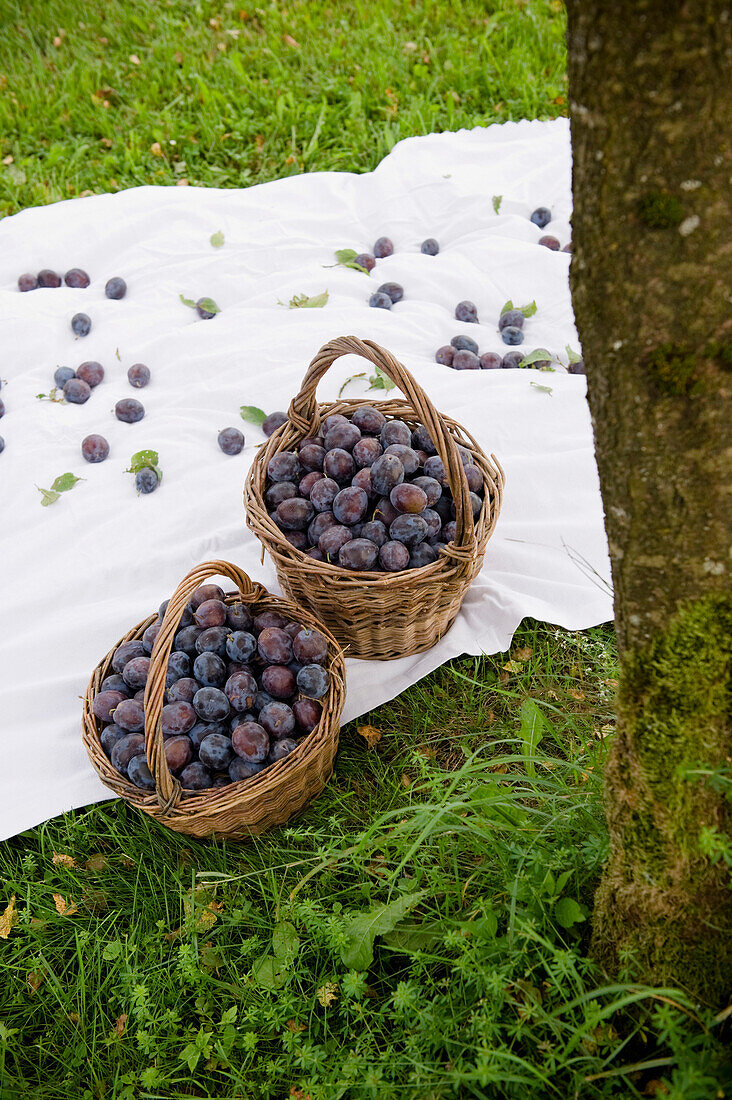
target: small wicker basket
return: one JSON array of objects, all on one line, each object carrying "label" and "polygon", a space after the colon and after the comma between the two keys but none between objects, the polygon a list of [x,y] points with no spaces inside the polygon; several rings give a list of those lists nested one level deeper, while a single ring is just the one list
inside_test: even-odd
[{"label": "small wicker basket", "polygon": [[[391,354],[373,342],[346,335],[324,345],[312,360],[297,396],[291,402],[287,420],[257,453],[244,486],[246,521],[273,558],[283,592],[323,620],[350,656],[366,659],[391,659],[430,649],[453,624],[469,586],[481,568],[486,546],[500,513],[504,481],[503,469],[493,455],[489,459],[469,432],[447,416],[441,415],[408,371]],[[268,463],[274,454],[296,448],[301,439],[316,435],[323,419],[333,413],[349,414],[369,401],[348,399],[326,404],[316,402],[316,386],[334,361],[345,354],[358,354],[382,370],[408,399],[381,401],[378,407],[385,416],[400,418],[414,428],[419,422],[426,427],[445,466],[456,507],[457,537],[432,564],[398,573],[356,572],[315,560],[293,547],[268,513],[264,500]],[[479,517],[473,522],[467,485],[457,444],[467,447],[484,476],[485,500]]]},{"label": "small wicker basket", "polygon": [[[201,837],[244,839],[287,821],[321,793],[331,775],[338,742],[339,722],[345,695],[345,665],[338,643],[312,614],[283,599],[272,596],[237,567],[224,561],[213,561],[195,567],[180,584],[169,603],[152,652],[144,700],[146,716],[145,739],[147,762],[157,785],[154,792],[143,791],[114,769],[100,742],[101,723],[94,716],[92,706],[104,678],[110,674],[113,653],[123,642],[140,637],[157,616],[150,616],[127,633],[94,670],[83,701],[83,741],[93,765],[103,783],[121,797],[175,831]],[[320,701],[324,710],[318,726],[284,759],[252,778],[201,791],[184,791],[167,766],[160,720],[164,699],[167,664],[182,613],[195,589],[212,576],[226,576],[238,586],[238,591],[225,596],[228,603],[238,600],[256,607],[256,613],[274,610],[323,633],[329,641],[329,693]]]}]

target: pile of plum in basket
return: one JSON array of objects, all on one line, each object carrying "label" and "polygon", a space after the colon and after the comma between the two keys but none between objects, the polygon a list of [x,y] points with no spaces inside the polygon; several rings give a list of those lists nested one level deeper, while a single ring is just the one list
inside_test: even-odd
[{"label": "pile of plum in basket", "polygon": [[[345,689],[344,656],[388,660],[430,648],[450,628],[482,560],[501,507],[504,475],[495,457],[485,455],[471,434],[437,411],[406,369],[385,350],[369,341],[343,336],[324,346],[311,363],[286,421],[257,453],[245,486],[246,520],[274,561],[286,599],[273,597],[230,562],[211,562],[192,570],[162,609],[125,636],[96,668],[84,702],[84,742],[99,776],[116,792],[173,829],[195,835],[244,837],[287,820],[321,791],[332,771]],[[371,404],[354,400],[319,405],[314,398],[318,381],[339,356],[354,353],[365,357],[393,380],[407,398]],[[219,576],[234,580],[237,590],[227,593],[210,579]]]}]

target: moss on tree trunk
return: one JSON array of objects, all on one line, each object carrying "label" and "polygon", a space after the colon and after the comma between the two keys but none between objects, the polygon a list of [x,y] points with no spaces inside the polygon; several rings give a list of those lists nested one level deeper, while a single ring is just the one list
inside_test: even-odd
[{"label": "moss on tree trunk", "polygon": [[684,985],[703,1001],[721,1003],[732,989],[732,892],[723,860],[713,860],[708,838],[730,833],[730,804],[724,794],[732,760],[730,550],[732,470],[731,225],[732,9],[714,0],[567,0],[574,201],[571,289],[588,375],[588,390],[613,571],[616,621],[621,660],[618,730],[606,776],[606,802],[612,850],[595,905],[593,948],[610,972],[629,971],[636,979]]}]

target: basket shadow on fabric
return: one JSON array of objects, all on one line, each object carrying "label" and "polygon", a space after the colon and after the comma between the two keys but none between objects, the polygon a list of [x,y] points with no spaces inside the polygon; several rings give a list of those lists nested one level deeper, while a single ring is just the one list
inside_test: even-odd
[{"label": "basket shadow on fabric", "polygon": [[[93,702],[104,678],[112,672],[111,662],[115,651],[124,641],[140,638],[157,616],[150,616],[127,633],[95,668],[84,697],[82,721],[83,741],[92,764],[104,784],[122,798],[174,831],[202,838],[246,839],[274,826],[281,825],[300,812],[320,794],[331,776],[338,743],[340,717],[345,697],[345,668],[343,655],[337,641],[312,613],[269,593],[232,563],[214,560],[194,568],[180,584],[169,603],[152,652],[144,699],[146,757],[157,787],[155,792],[143,791],[114,769],[100,743],[101,724],[93,713]],[[252,778],[198,792],[184,790],[168,768],[160,722],[168,661],[182,613],[195,589],[213,576],[227,577],[238,586],[238,591],[226,594],[227,604],[239,600],[255,608],[257,614],[267,610],[283,613],[290,619],[321,631],[329,642],[329,691],[321,702],[324,710],[320,721],[290,755]]]},{"label": "basket shadow on fabric", "polygon": [[[319,617],[350,656],[376,660],[392,659],[428,650],[445,634],[455,620],[470,585],[482,567],[487,541],[493,532],[501,509],[505,476],[495,455],[487,456],[472,435],[452,418],[440,414],[407,369],[390,353],[372,341],[346,335],[328,342],[313,358],[297,396],[291,401],[287,420],[258,451],[243,489],[247,523],[274,560],[280,585],[287,596]],[[384,416],[402,419],[413,429],[420,422],[427,429],[444,464],[456,508],[457,538],[441,553],[437,561],[423,567],[395,573],[353,572],[326,562],[316,561],[291,545],[269,514],[264,501],[268,464],[273,455],[296,448],[301,439],[316,435],[323,419],[334,412],[350,416],[358,406],[372,403],[361,399],[345,399],[330,403],[317,403],[315,395],[319,381],[339,356],[358,354],[377,367],[394,382],[406,397],[377,403]],[[485,497],[481,513],[474,523],[458,444],[468,449],[484,477]]]}]

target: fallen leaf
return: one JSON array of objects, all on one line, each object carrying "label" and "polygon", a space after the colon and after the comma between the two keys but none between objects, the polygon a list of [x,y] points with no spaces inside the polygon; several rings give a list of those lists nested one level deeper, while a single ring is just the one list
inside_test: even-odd
[{"label": "fallen leaf", "polygon": [[178,50],[174,55],[174,59],[176,63],[180,65],[183,64],[184,58],[183,54]]},{"label": "fallen leaf", "polygon": [[357,726],[357,733],[365,739],[369,748],[373,748],[380,740],[382,736],[381,731],[371,725],[365,725],[361,726]]},{"label": "fallen leaf", "polygon": [[132,54],[131,56],[130,54],[129,60],[132,64],[137,65],[141,63],[139,58],[136,54]]},{"label": "fallen leaf", "polygon": [[79,1013],[74,1012],[66,1014],[66,1018],[73,1024],[78,1024],[80,1020],[80,1016]]},{"label": "fallen leaf", "polygon": [[283,37],[283,41],[288,45],[293,48],[299,49],[300,47],[299,43],[289,34],[285,34]]},{"label": "fallen leaf", "polygon": [[19,915],[16,906],[16,896],[13,894],[4,912],[0,917],[0,938],[7,939],[12,928],[18,923]]},{"label": "fallen leaf", "polygon": [[532,648],[528,647],[523,647],[514,651],[514,656],[517,660],[522,661],[526,661],[532,656],[533,652]]},{"label": "fallen leaf", "polygon": [[585,699],[585,693],[579,689],[572,688],[569,691],[570,696],[576,700],[581,701]]},{"label": "fallen leaf", "polygon": [[293,1017],[293,1019],[288,1020],[286,1025],[289,1030],[294,1033],[298,1033],[306,1030],[306,1025],[297,1021]]},{"label": "fallen leaf", "polygon": [[426,745],[421,745],[423,746],[418,746],[416,751],[418,752],[426,758],[430,760],[434,760],[437,754],[435,749],[433,747]]},{"label": "fallen leaf", "polygon": [[338,999],[338,987],[337,983],[331,982],[327,982],[316,991],[316,996],[318,1001],[322,1006],[327,1008]]},{"label": "fallen leaf", "polygon": [[104,137],[100,139],[101,143],[102,144],[107,148],[111,148],[113,143],[111,139]]},{"label": "fallen leaf", "polygon": [[264,135],[258,133],[255,137],[255,147],[258,149],[262,149],[264,145],[265,140]]},{"label": "fallen leaf", "polygon": [[514,660],[509,660],[503,667],[502,665],[504,671],[511,673],[516,673],[522,671],[522,666],[520,661]]},{"label": "fallen leaf", "polygon": [[127,1013],[123,1013],[117,1018],[115,1026],[115,1031],[118,1037],[122,1036],[125,1030],[126,1024],[129,1017]]},{"label": "fallen leaf", "polygon": [[58,914],[64,916],[74,916],[78,911],[78,906],[72,902],[67,902],[65,898],[62,895],[54,893],[53,896],[56,908]]},{"label": "fallen leaf", "polygon": [[85,864],[85,868],[90,871],[96,872],[104,870],[107,867],[108,861],[107,857],[101,853],[96,853],[88,858]]},{"label": "fallen leaf", "polygon": [[406,773],[402,773],[401,780],[402,784],[405,788],[409,788],[412,783],[412,778]]},{"label": "fallen leaf", "polygon": [[60,47],[62,43],[62,39],[59,35],[55,36],[53,40],[53,44],[56,48]]},{"label": "fallen leaf", "polygon": [[14,159],[13,155],[9,154],[8,155],[4,157],[2,163],[5,165],[9,165],[13,163]]},{"label": "fallen leaf", "polygon": [[52,858],[53,864],[63,866],[67,868],[75,868],[77,865],[73,857],[67,854],[59,853],[53,853]]},{"label": "fallen leaf", "polygon": [[45,979],[44,973],[40,970],[31,970],[26,976],[26,980],[33,994],[39,989]]},{"label": "fallen leaf", "polygon": [[151,145],[150,149],[153,155],[159,157],[163,157],[163,152],[160,143],[157,141]]}]

